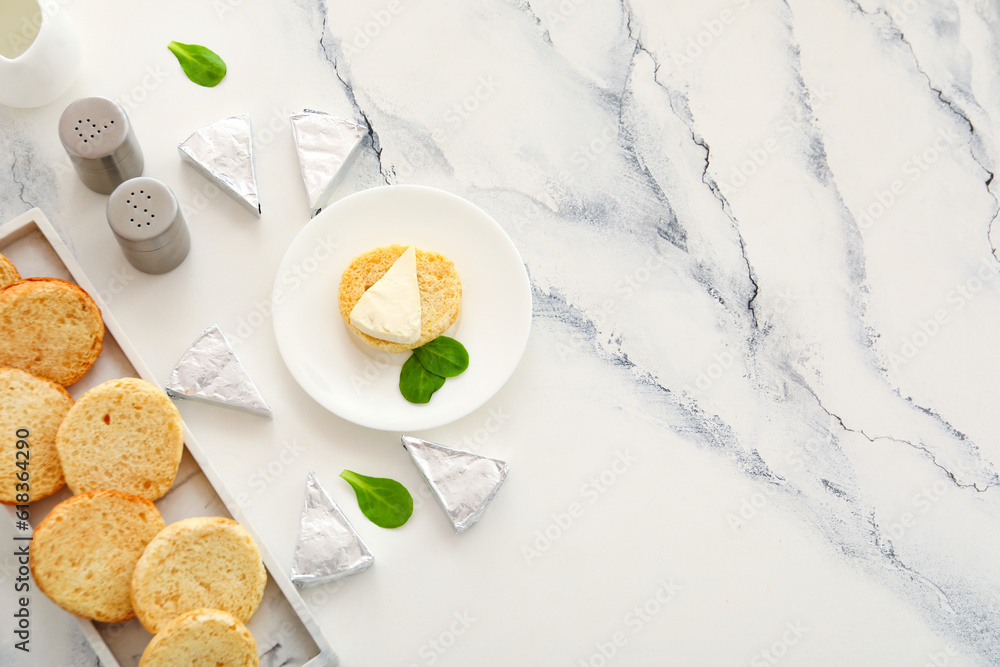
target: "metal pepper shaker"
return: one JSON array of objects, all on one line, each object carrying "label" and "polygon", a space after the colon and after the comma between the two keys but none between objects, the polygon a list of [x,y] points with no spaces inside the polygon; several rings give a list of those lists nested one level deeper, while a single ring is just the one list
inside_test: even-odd
[{"label": "metal pepper shaker", "polygon": [[165,184],[151,177],[137,177],[126,181],[117,187],[109,197],[106,210],[108,222],[123,252],[130,263],[141,271],[153,274],[164,273],[173,269],[183,261],[190,249],[190,235],[176,198],[171,190]]},{"label": "metal pepper shaker", "polygon": [[90,189],[103,194],[109,194],[124,181],[142,175],[144,160],[128,117],[123,108],[111,99],[96,96],[77,99],[66,108],[59,121],[59,134],[61,142],[83,183]]}]

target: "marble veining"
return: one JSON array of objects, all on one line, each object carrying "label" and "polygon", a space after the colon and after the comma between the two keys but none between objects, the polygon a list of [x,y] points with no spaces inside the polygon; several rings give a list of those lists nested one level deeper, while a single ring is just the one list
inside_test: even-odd
[{"label": "marble veining", "polygon": [[[1000,432],[996,420],[1000,317],[996,170],[1000,125],[1000,9],[983,0],[497,0],[486,2],[290,0],[270,6],[232,0],[209,10],[181,1],[170,29],[203,20],[201,39],[229,46],[230,80],[209,94],[174,75],[131,112],[153,166],[175,179],[179,198],[195,199],[202,186],[142,129],[158,124],[175,137],[214,119],[179,109],[186,94],[219,113],[252,112],[257,133],[274,110],[321,109],[363,124],[370,138],[336,197],[368,187],[415,182],[459,193],[491,214],[509,234],[529,269],[534,303],[533,334],[525,362],[489,407],[515,415],[480,447],[511,463],[512,476],[489,513],[459,544],[433,531],[439,516],[370,541],[379,565],[308,601],[346,664],[765,664],[992,665],[1000,662],[1000,528]],[[399,462],[377,447],[378,437],[299,404],[267,332],[236,341],[274,405],[275,426],[311,444],[321,434],[343,448],[316,445],[258,492],[254,475],[278,455],[278,431],[256,432],[205,408],[184,408],[193,429],[209,433],[233,491],[254,500],[248,512],[288,562],[305,469],[332,479],[351,456],[390,470]],[[75,183],[53,140],[55,110],[1,110],[0,218],[10,218],[30,206],[43,206],[99,285],[108,281],[107,248],[71,222],[75,210],[100,223],[100,202]],[[162,372],[209,312],[231,333],[270,291],[268,277],[230,286],[231,297],[195,292],[180,283],[136,279],[112,302],[116,314]],[[224,202],[210,200],[196,230],[203,248],[226,239],[270,271],[308,215],[285,127],[257,151],[263,213],[259,231]],[[590,506],[587,482],[630,446],[644,464],[614,469],[615,483]],[[143,297],[153,294],[181,326],[160,335],[143,318]],[[187,260],[191,280],[241,270],[241,260],[216,257],[221,272],[208,271],[206,251]],[[444,443],[476,433],[486,417],[475,414],[425,437]],[[221,37],[241,30],[274,40],[270,61],[245,40]],[[665,611],[640,623],[627,611],[645,598]],[[668,575],[682,584],[666,603],[650,583]],[[126,39],[142,64],[159,62],[157,51]],[[106,72],[74,88],[126,86]],[[583,509],[570,529],[557,523],[576,499]],[[101,0],[89,13],[120,11],[125,0]],[[95,21],[72,3],[66,9],[85,27]],[[93,57],[107,62],[115,49],[93,44]],[[618,544],[634,545],[624,573]],[[248,437],[239,462],[227,446]],[[509,642],[536,630],[543,641]],[[465,629],[462,611],[479,620]]]}]

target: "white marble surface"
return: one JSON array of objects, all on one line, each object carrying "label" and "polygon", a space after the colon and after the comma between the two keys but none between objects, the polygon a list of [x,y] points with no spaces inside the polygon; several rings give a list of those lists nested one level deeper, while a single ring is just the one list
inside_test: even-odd
[{"label": "white marble surface", "polygon": [[[278,558],[290,565],[304,480],[315,469],[376,555],[370,571],[304,594],[345,665],[992,665],[1000,663],[1000,432],[996,420],[1000,286],[995,166],[1000,138],[1000,9],[990,0],[720,0],[696,3],[659,0],[364,1],[178,0],[172,3],[64,0],[84,42],[83,73],[63,99],[35,110],[0,109],[0,220],[39,205],[65,237],[147,363],[164,380],[189,341],[214,321],[226,331],[276,414],[273,423],[203,405],[181,404],[185,418]],[[465,196],[491,214],[515,241],[529,272],[535,301],[532,333],[524,359],[508,384],[481,410],[421,437],[506,459],[512,475],[478,526],[457,537],[426,495],[405,527],[390,532],[366,523],[338,475],[344,467],[396,478],[417,491],[420,478],[393,435],[354,426],[323,410],[299,389],[281,362],[269,321],[269,295],[281,254],[309,218],[287,117],[302,107],[329,111],[370,126],[372,138],[337,196],[388,183],[425,183]],[[161,277],[129,270],[104,223],[104,198],[85,189],[71,169],[54,133],[58,116],[70,100],[95,93],[125,104],[147,158],[146,173],[170,184],[187,208],[194,249],[181,267]],[[179,160],[175,145],[196,128],[233,113],[252,114],[262,213],[259,222]],[[0,663],[89,666],[96,661],[69,617],[39,599],[35,652],[27,662],[0,639]],[[165,46],[170,40],[207,44],[225,57],[230,71],[220,87],[203,90],[185,79]],[[12,587],[9,556],[1,574],[5,607]]]}]

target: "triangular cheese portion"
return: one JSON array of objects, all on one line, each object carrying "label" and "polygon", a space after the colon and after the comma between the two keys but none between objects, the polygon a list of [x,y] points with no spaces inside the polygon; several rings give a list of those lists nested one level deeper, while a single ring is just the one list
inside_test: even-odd
[{"label": "triangular cheese portion", "polygon": [[303,182],[307,193],[310,209],[316,212],[328,205],[332,193],[346,175],[348,167],[368,133],[367,128],[342,118],[318,111],[304,110],[303,112],[291,114],[290,118]]},{"label": "triangular cheese portion", "polygon": [[447,447],[409,436],[402,436],[403,444],[451,522],[456,533],[462,533],[478,521],[504,481],[509,470],[508,464],[503,461]]},{"label": "triangular cheese portion", "polygon": [[314,472],[310,472],[307,480],[305,497],[300,522],[300,528],[293,558],[290,580],[300,585],[311,585],[335,580],[367,569],[375,561],[372,554],[341,510],[318,480]]},{"label": "triangular cheese portion", "polygon": [[259,218],[261,212],[253,161],[250,115],[241,114],[223,119],[196,131],[177,147],[182,158]]},{"label": "triangular cheese portion", "polygon": [[185,398],[203,401],[250,412],[270,419],[273,415],[228,341],[217,325],[212,325],[199,336],[183,355],[171,373],[164,387],[169,395],[176,398]]},{"label": "triangular cheese portion", "polygon": [[355,305],[349,316],[350,322],[361,331],[377,339],[404,344],[416,343],[421,333],[421,312],[419,287],[417,276],[415,248],[411,246],[407,248],[383,276],[364,293]]}]

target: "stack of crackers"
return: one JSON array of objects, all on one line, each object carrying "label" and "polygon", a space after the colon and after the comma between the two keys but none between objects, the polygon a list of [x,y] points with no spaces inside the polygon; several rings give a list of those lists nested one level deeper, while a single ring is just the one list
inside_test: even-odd
[{"label": "stack of crackers", "polygon": [[22,278],[8,259],[0,255],[0,427],[5,435],[0,444],[0,504],[23,505],[48,497],[66,485],[75,495],[56,506],[34,531],[29,565],[38,587],[59,606],[78,616],[104,622],[122,622],[135,617],[154,635],[142,656],[140,667],[175,665],[259,665],[255,641],[245,625],[261,601],[267,577],[260,552],[248,532],[233,520],[219,517],[192,517],[167,526],[153,502],[165,494],[173,483],[183,451],[184,428],[178,410],[161,389],[139,378],[121,378],[98,384],[74,401],[65,388],[85,376],[102,351],[104,328],[100,310],[89,295],[75,284],[54,278]]}]

